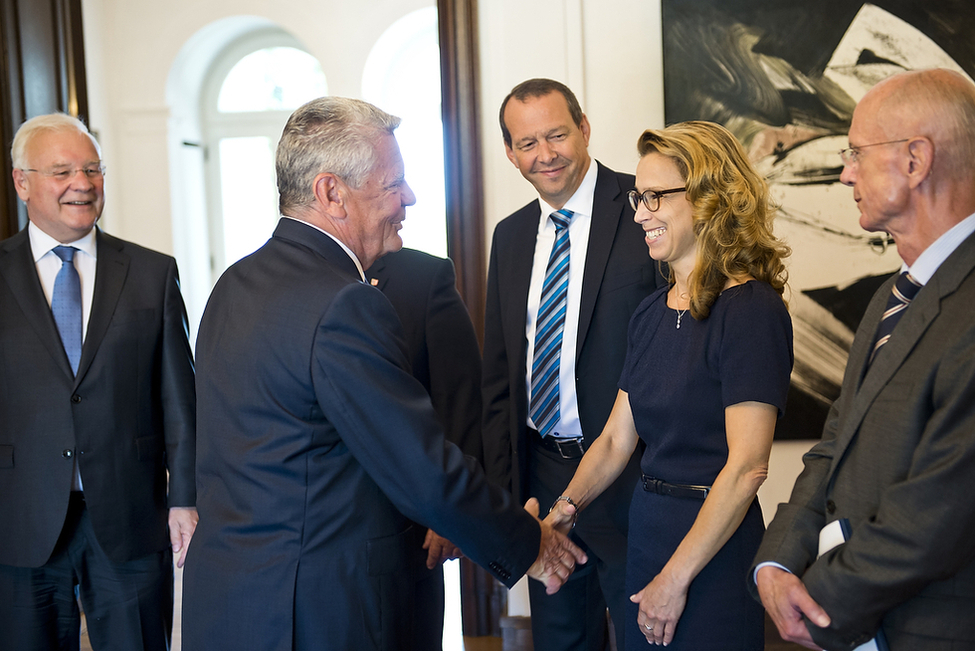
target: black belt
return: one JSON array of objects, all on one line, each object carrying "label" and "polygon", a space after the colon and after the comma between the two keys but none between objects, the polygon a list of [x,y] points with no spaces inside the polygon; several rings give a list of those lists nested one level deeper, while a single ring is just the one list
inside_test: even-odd
[{"label": "black belt", "polygon": [[643,487],[645,491],[668,496],[692,499],[704,500],[707,496],[712,487],[704,486],[672,484],[662,480],[642,475]]},{"label": "black belt", "polygon": [[564,459],[578,459],[582,457],[585,452],[583,437],[569,438],[563,438],[543,437],[536,429],[528,428],[530,433],[536,444],[549,451],[559,454]]}]

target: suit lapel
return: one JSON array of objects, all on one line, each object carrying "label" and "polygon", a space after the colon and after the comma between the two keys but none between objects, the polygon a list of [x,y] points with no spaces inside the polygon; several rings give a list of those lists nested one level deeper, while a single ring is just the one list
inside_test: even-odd
[{"label": "suit lapel", "polygon": [[91,364],[112,320],[129,269],[130,257],[122,252],[122,245],[120,241],[104,234],[99,229],[96,233],[97,254],[95,284],[86,334],[75,384],[81,381]]},{"label": "suit lapel", "polygon": [[72,371],[50,308],[45,298],[33,259],[28,232],[26,228],[16,235],[4,242],[0,251],[0,276],[8,285],[10,293],[17,302],[31,327],[48,350],[52,358],[57,362],[68,377],[72,377]]},{"label": "suit lapel", "polygon": [[[525,360],[527,349],[526,327],[528,298],[540,213],[540,206],[537,200],[523,210],[523,217],[518,222],[510,238],[504,243],[505,251],[499,258],[499,281],[509,291],[502,291],[506,301],[504,308],[506,346],[508,350],[520,351],[520,359]],[[526,369],[522,367],[519,377],[525,377]],[[500,280],[503,273],[504,281]]]},{"label": "suit lapel", "polygon": [[624,207],[623,193],[615,176],[610,170],[593,160],[597,167],[597,178],[594,195],[589,241],[584,272],[576,346],[576,360],[580,356],[593,313],[596,301]]},{"label": "suit lapel", "polygon": [[877,396],[900,368],[940,312],[941,301],[956,290],[962,281],[975,268],[975,234],[967,238],[948,258],[919,292],[897,326],[896,333],[884,347],[873,364],[866,368],[866,362],[873,345],[873,334],[887,303],[887,298],[896,279],[896,275],[879,289],[864,318],[864,323],[873,327],[868,332],[865,327],[858,332],[859,340],[848,361],[859,375],[860,380],[854,388],[855,394],[848,404],[848,415],[844,420],[844,429],[839,434],[837,450],[831,466],[835,470]]}]

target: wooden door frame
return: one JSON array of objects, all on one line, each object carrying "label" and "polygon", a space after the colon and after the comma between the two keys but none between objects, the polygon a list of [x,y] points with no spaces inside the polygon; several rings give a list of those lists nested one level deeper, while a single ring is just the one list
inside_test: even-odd
[{"label": "wooden door frame", "polygon": [[9,148],[16,130],[25,120],[38,115],[59,111],[79,117],[86,122],[88,118],[87,86],[84,53],[81,0],[0,0],[0,128],[3,144],[2,160],[0,170],[3,180],[0,184],[0,240],[11,236],[26,225],[27,217],[23,204],[19,202],[11,182],[12,165],[9,155]]}]

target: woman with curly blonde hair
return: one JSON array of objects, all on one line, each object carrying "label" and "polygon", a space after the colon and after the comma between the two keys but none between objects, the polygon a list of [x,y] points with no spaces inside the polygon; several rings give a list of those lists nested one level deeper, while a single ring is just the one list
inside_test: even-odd
[{"label": "woman with curly blonde hair", "polygon": [[705,122],[686,122],[641,135],[635,189],[628,193],[652,258],[669,266],[671,284],[646,298],[630,321],[627,356],[613,413],[549,515],[550,521],[566,529],[620,472],[641,438],[647,445],[641,461],[643,479],[635,488],[630,510],[627,582],[632,604],[626,627],[626,649],[643,649],[647,642],[677,649],[762,650],[764,645],[763,608],[747,594],[746,575],[765,528],[756,493],[766,476],[775,423],[785,407],[793,358],[791,321],[783,298],[787,276],[783,261],[790,250],[773,236],[768,186],[750,165],[740,143],[722,126]]}]

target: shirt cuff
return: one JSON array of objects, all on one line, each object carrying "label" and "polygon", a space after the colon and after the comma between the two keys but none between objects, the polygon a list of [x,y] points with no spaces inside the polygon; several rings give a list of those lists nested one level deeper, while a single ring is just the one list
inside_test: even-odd
[{"label": "shirt cuff", "polygon": [[753,572],[752,579],[753,583],[757,586],[757,575],[759,570],[765,567],[770,566],[778,568],[791,574],[791,570],[776,562],[769,561],[758,564]]}]

